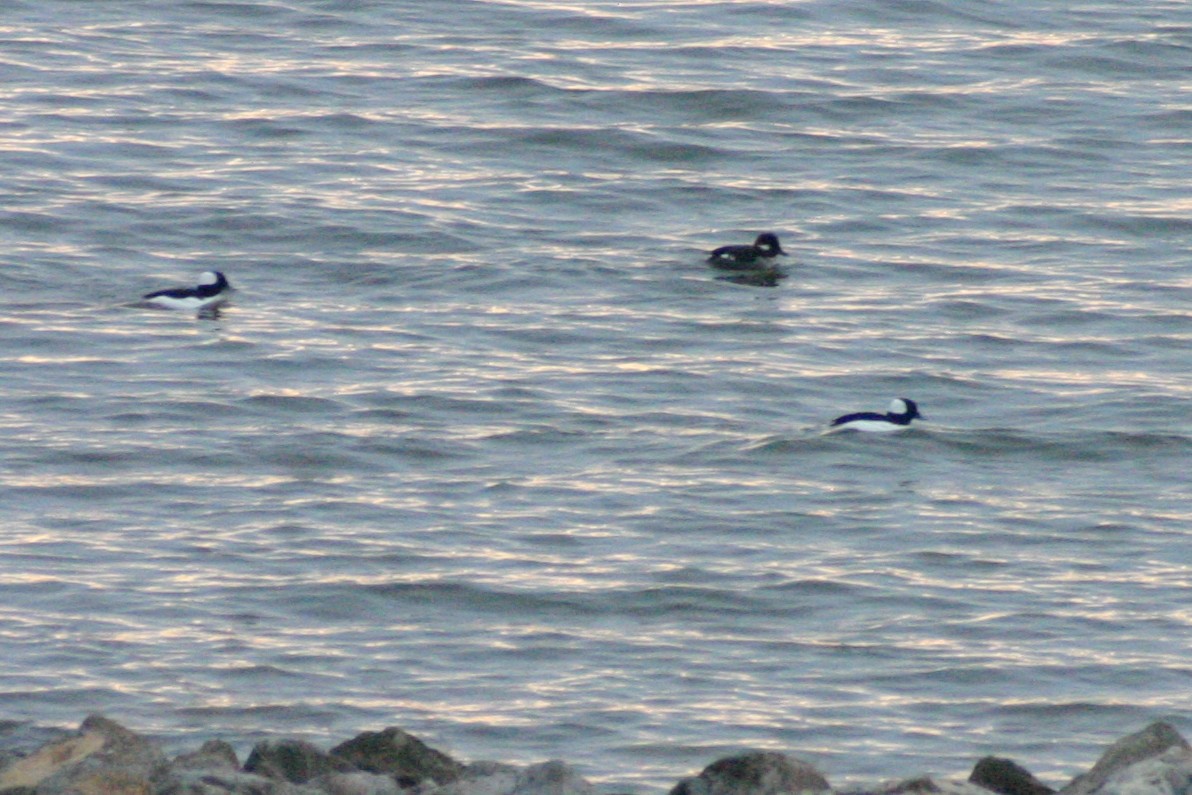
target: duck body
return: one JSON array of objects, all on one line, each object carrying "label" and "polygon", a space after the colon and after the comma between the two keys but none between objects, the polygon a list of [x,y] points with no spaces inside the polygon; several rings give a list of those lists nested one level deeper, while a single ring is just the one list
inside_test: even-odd
[{"label": "duck body", "polygon": [[198,310],[211,308],[225,301],[232,289],[224,274],[218,271],[209,271],[201,274],[197,287],[167,289],[144,294],[143,299],[146,303],[156,306],[171,309]]},{"label": "duck body", "polygon": [[860,412],[848,414],[838,417],[831,422],[830,430],[853,430],[865,432],[896,432],[908,429],[913,419],[925,419],[918,409],[917,405],[912,399],[896,398],[891,403],[886,414],[871,412]]},{"label": "duck body", "polygon": [[751,270],[764,266],[767,260],[787,253],[781,249],[777,236],[772,233],[763,233],[758,236],[752,245],[731,245],[719,247],[710,253],[708,262],[716,267],[729,270]]}]

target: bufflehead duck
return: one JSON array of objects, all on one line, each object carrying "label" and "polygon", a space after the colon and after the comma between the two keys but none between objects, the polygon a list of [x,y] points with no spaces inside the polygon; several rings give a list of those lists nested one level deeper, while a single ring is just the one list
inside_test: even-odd
[{"label": "bufflehead duck", "polygon": [[853,430],[871,432],[888,432],[905,430],[914,418],[925,419],[919,412],[917,405],[912,399],[896,398],[891,403],[886,414],[871,412],[863,412],[847,414],[833,420],[830,427],[835,430]]},{"label": "bufflehead duck", "polygon": [[148,304],[173,309],[201,310],[213,308],[226,300],[231,289],[231,285],[222,273],[217,271],[208,271],[200,275],[198,287],[189,288],[178,288],[162,290],[146,294],[142,297]]},{"label": "bufflehead duck", "polygon": [[729,269],[750,269],[759,267],[765,263],[759,261],[787,254],[781,248],[777,236],[772,233],[763,233],[758,236],[752,245],[731,245],[718,248],[711,252],[708,262],[718,267]]}]

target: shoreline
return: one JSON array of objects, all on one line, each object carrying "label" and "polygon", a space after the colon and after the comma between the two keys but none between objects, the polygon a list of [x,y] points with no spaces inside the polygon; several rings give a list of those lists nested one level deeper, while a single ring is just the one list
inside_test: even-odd
[{"label": "shoreline", "polygon": [[[364,732],[325,751],[303,740],[281,738],[258,741],[243,763],[231,745],[220,739],[207,740],[199,749],[168,758],[159,743],[101,715],[91,715],[76,730],[33,749],[0,753],[0,795],[616,795],[596,787],[560,759],[521,767],[493,761],[465,763],[431,747],[397,727]],[[1057,789],[1045,784],[1013,760],[989,755],[977,761],[966,781],[922,777],[889,780],[871,787],[836,789],[820,771],[793,752],[747,751],[710,762],[700,773],[678,779],[667,795],[778,795],[825,792],[835,795],[917,795],[925,792],[958,795],[1182,795],[1192,791],[1192,746],[1168,723],[1156,722],[1111,744],[1091,768]]]}]

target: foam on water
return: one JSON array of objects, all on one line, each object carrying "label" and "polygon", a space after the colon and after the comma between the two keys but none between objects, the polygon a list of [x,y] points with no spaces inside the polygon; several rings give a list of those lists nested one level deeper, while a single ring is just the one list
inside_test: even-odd
[{"label": "foam on water", "polygon": [[[740,747],[779,748],[816,762],[836,785],[919,773],[958,774],[987,752],[1013,757],[1058,785],[1128,727],[1161,717],[1185,728],[1187,635],[1188,310],[1187,110],[1178,103],[1190,45],[1182,5],[1049,4],[1009,12],[983,3],[642,3],[421,3],[417,7],[195,3],[168,8],[15,3],[0,32],[6,178],[0,401],[0,626],[4,716],[42,730],[100,710],[181,750],[219,734],[239,747],[277,734],[335,743],[359,731],[396,724],[461,757],[527,762],[560,756],[609,789],[654,791]],[[720,283],[703,263],[707,250],[770,230],[782,236],[789,277],[773,290]],[[219,319],[147,312],[128,305],[146,291],[221,269],[239,290]],[[893,440],[823,435],[826,422],[844,411],[880,410],[897,394],[917,399],[931,421]]]}]

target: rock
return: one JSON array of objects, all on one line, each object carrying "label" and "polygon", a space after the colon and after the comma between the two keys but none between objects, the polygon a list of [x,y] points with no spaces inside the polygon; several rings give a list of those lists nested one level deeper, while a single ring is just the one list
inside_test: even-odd
[{"label": "rock", "polygon": [[142,770],[100,767],[93,770],[87,770],[59,779],[54,777],[42,781],[34,791],[39,795],[128,795],[153,795],[153,785],[150,778]]},{"label": "rock", "polygon": [[496,763],[480,763],[469,766],[459,778],[447,785],[430,791],[429,795],[595,795],[595,788],[566,763],[556,760],[530,766],[522,769]]},{"label": "rock", "polygon": [[333,773],[324,775],[314,782],[326,795],[399,795],[401,790],[394,778],[388,775],[358,771],[349,773]]},{"label": "rock", "polygon": [[681,781],[670,791],[670,795],[785,795],[807,791],[819,792],[831,789],[827,780],[810,764],[777,752],[751,752],[722,759],[706,767],[698,776]]},{"label": "rock", "polygon": [[1112,776],[1097,790],[1098,795],[1186,795],[1192,791],[1192,750],[1172,746],[1158,756],[1136,763]]},{"label": "rock", "polygon": [[326,754],[310,743],[293,739],[268,740],[257,743],[244,765],[245,772],[259,775],[296,784],[303,784],[319,776],[330,773],[352,771],[352,766],[342,759]]},{"label": "rock", "polygon": [[528,767],[518,775],[513,791],[513,795],[595,795],[595,788],[569,765],[561,761],[555,760]]},{"label": "rock", "polygon": [[170,764],[170,771],[198,770],[235,772],[240,770],[241,765],[234,749],[226,742],[219,740],[209,740],[197,751],[177,756]]},{"label": "rock", "polygon": [[417,738],[395,727],[391,727],[379,732],[365,732],[331,749],[330,754],[365,772],[388,774],[404,787],[411,787],[428,780],[440,785],[450,783],[462,774],[464,766],[447,755],[428,746]]},{"label": "rock", "polygon": [[323,789],[307,785],[296,785],[285,781],[237,771],[182,770],[172,773],[159,783],[153,795],[327,795]]},{"label": "rock", "polygon": [[937,792],[941,795],[988,795],[989,791],[985,788],[966,781],[943,780],[934,782],[937,786]]},{"label": "rock", "polygon": [[922,776],[915,778],[902,780],[885,786],[877,791],[880,795],[923,795],[923,793],[939,793],[943,790],[934,780],[927,776]]},{"label": "rock", "polygon": [[978,761],[970,775],[968,781],[1002,795],[1051,795],[1054,790],[1038,781],[1029,771],[1009,759],[987,756]]},{"label": "rock", "polygon": [[989,791],[984,788],[968,782],[945,780],[938,781],[928,776],[918,777],[884,784],[876,789],[871,791],[849,793],[849,795],[905,795],[989,795]]},{"label": "rock", "polygon": [[156,745],[111,720],[98,716],[89,716],[81,725],[77,736],[51,743],[5,769],[0,775],[0,790],[25,788],[34,789],[41,795],[54,795],[68,792],[74,795],[152,795],[152,782],[166,767],[166,757]]},{"label": "rock", "polygon": [[75,764],[101,749],[103,745],[103,736],[95,733],[71,737],[47,744],[29,756],[17,760],[0,771],[0,790],[8,790],[23,787],[33,788],[41,781],[61,770]]},{"label": "rock", "polygon": [[[1102,790],[1111,778],[1117,777],[1130,767],[1173,750],[1176,757],[1187,754],[1192,749],[1184,738],[1171,725],[1164,722],[1156,722],[1139,732],[1120,739],[1108,748],[1089,772],[1076,777],[1060,791],[1060,795],[1085,795]],[[1123,785],[1119,782],[1112,791],[1116,791]],[[1178,776],[1174,769],[1173,774]]]},{"label": "rock", "polygon": [[272,795],[293,790],[290,784],[241,771],[239,760],[233,748],[225,742],[218,740],[209,740],[197,751],[177,756],[158,781],[155,795]]},{"label": "rock", "polygon": [[432,791],[433,795],[507,795],[515,790],[521,770],[514,766],[495,762],[478,762],[466,766],[460,777],[449,784]]}]

